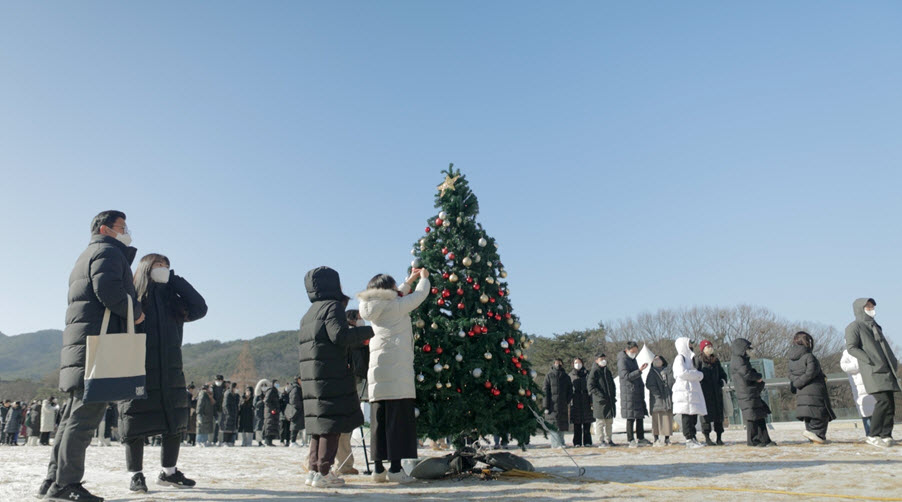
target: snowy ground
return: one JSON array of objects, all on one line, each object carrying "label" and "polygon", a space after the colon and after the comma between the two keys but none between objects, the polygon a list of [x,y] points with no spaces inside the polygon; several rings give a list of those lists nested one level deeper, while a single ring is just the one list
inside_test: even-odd
[{"label": "snowy ground", "polygon": [[[130,495],[122,448],[115,443],[112,448],[90,447],[87,453],[86,488],[110,500],[130,501],[143,500],[215,501],[226,500],[259,501],[320,501],[326,496],[333,500],[419,501],[496,500],[554,500],[569,501],[670,499],[717,500],[821,500],[825,497],[714,491],[675,491],[673,487],[721,487],[784,490],[797,494],[812,493],[902,498],[902,445],[884,451],[861,443],[861,432],[847,424],[835,424],[829,434],[834,443],[826,446],[813,446],[800,436],[800,423],[770,432],[780,447],[763,449],[744,447],[745,431],[736,429],[726,433],[727,446],[688,450],[681,446],[661,448],[569,449],[575,460],[587,470],[583,483],[564,479],[482,481],[475,479],[420,482],[406,486],[373,484],[366,476],[347,476],[347,487],[326,492],[303,486],[303,466],[306,449],[282,448],[183,448],[179,468],[199,483],[192,491],[151,486],[149,495]],[[0,501],[12,501],[31,496],[41,482],[49,455],[49,447],[0,447]],[[536,445],[523,454],[540,471],[566,477],[576,476],[576,468],[560,449],[550,449],[547,440],[535,438]],[[155,475],[159,448],[147,447],[145,463],[149,483]],[[363,454],[356,447],[357,467],[363,469]],[[420,450],[421,457],[442,454],[428,449]],[[602,481],[638,484],[643,486],[625,486]]]}]

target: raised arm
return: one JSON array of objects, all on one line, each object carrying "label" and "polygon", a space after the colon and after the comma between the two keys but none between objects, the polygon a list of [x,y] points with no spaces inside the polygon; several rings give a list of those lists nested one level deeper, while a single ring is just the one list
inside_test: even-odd
[{"label": "raised arm", "polygon": [[170,284],[179,298],[186,305],[187,315],[186,322],[194,321],[202,318],[206,315],[208,308],[204,299],[188,281],[170,271]]}]

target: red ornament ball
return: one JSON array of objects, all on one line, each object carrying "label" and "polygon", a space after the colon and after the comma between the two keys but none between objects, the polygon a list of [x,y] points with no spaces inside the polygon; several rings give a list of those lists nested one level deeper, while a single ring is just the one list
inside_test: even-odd
[{"label": "red ornament ball", "polygon": [[494,298],[490,298],[490,303],[494,304],[495,302],[496,304],[496,300]]},{"label": "red ornament ball", "polygon": [[482,326],[481,330],[482,332],[482,334],[486,334],[490,331],[489,330],[486,326]]},{"label": "red ornament ball", "polygon": [[500,321],[502,320],[502,316],[500,314],[496,314],[494,318],[495,318],[496,321]]},{"label": "red ornament ball", "polygon": [[525,369],[521,371],[522,375],[526,375],[527,373],[527,372]]},{"label": "red ornament ball", "polygon": [[532,391],[528,390],[527,389],[525,393],[527,397],[530,397],[531,396],[531,392]]},{"label": "red ornament ball", "polygon": [[498,397],[496,396],[500,396],[501,392],[499,391],[501,390],[495,389],[492,390],[492,395]]},{"label": "red ornament ball", "polygon": [[504,295],[504,291],[503,290],[499,290],[498,292],[498,296],[501,297],[505,296]]},{"label": "red ornament ball", "polygon": [[513,346],[515,342],[513,338],[512,337],[508,337],[506,341],[507,341],[509,345]]},{"label": "red ornament ball", "polygon": [[427,233],[431,232],[431,227],[426,227],[425,230],[426,234]]},{"label": "red ornament ball", "polygon": [[440,306],[444,306],[445,304],[445,300],[440,298],[439,300],[438,298],[437,304]]},{"label": "red ornament ball", "polygon": [[456,389],[458,393],[460,393],[463,391],[459,388]]},{"label": "red ornament ball", "polygon": [[473,337],[475,334],[473,330],[471,330],[468,332],[468,336],[470,337]]},{"label": "red ornament ball", "polygon": [[447,255],[448,253],[448,249],[445,247],[443,247],[441,251],[443,255]]},{"label": "red ornament ball", "polygon": [[505,354],[510,354],[510,349],[508,348],[509,349],[504,349]]},{"label": "red ornament ball", "polygon": [[473,288],[475,291],[479,291],[481,288],[479,284],[475,284],[473,287]]},{"label": "red ornament ball", "polygon": [[451,294],[449,290],[445,289],[442,292],[442,296],[443,298],[447,298],[451,296]]},{"label": "red ornament ball", "polygon": [[430,291],[432,295],[434,295],[438,294],[438,289],[434,287],[433,286]]},{"label": "red ornament ball", "polygon": [[517,403],[517,409],[520,410],[524,409],[524,407],[523,403]]},{"label": "red ornament ball", "polygon": [[443,353],[443,349],[442,347],[438,347],[436,350],[437,355],[438,354],[442,354]]},{"label": "red ornament ball", "polygon": [[469,284],[473,284],[474,281],[473,278],[468,276],[466,279],[466,282]]},{"label": "red ornament ball", "polygon": [[512,314],[510,313],[506,313],[504,317],[507,319],[511,319],[512,318]]},{"label": "red ornament ball", "polygon": [[449,280],[450,274],[448,272],[444,272],[442,275],[442,278],[447,280],[448,278]]},{"label": "red ornament ball", "polygon": [[425,344],[422,349],[425,353],[431,352],[432,349],[430,344]]},{"label": "red ornament ball", "polygon": [[516,364],[517,363],[519,362],[518,358],[516,356],[511,358],[512,363]]},{"label": "red ornament ball", "polygon": [[485,388],[490,389],[492,388],[492,383],[490,381],[486,381],[484,384]]},{"label": "red ornament ball", "polygon": [[444,221],[440,218],[436,218],[435,223],[437,227],[438,227],[442,226],[443,222]]},{"label": "red ornament ball", "polygon": [[460,310],[464,310],[466,307],[466,305],[462,302],[460,303],[458,303],[457,308]]},{"label": "red ornament ball", "polygon": [[522,364],[519,362],[518,361],[515,365],[516,368],[518,369],[522,368]]},{"label": "red ornament ball", "polygon": [[454,253],[450,253],[449,255],[448,253],[448,259],[452,261],[454,261],[456,257]]},{"label": "red ornament ball", "polygon": [[464,294],[464,290],[462,288],[458,288],[456,292],[458,296],[462,296]]},{"label": "red ornament ball", "polygon": [[490,311],[487,312],[487,317],[490,318],[492,318],[494,316],[492,312]]}]

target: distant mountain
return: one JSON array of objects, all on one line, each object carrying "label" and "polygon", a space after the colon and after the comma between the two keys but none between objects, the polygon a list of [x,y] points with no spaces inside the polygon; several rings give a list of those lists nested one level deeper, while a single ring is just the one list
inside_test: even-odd
[{"label": "distant mountain", "polygon": [[[212,380],[215,375],[222,374],[229,378],[241,370],[245,380],[260,378],[277,378],[284,381],[298,373],[298,342],[296,329],[272,333],[249,340],[238,340],[226,342],[210,341],[183,345],[183,359],[187,381],[199,384]],[[10,336],[0,334],[0,379],[22,379],[38,380],[58,370],[62,336],[61,330],[44,330],[39,332]],[[245,346],[248,354],[243,364],[238,364]]]}]

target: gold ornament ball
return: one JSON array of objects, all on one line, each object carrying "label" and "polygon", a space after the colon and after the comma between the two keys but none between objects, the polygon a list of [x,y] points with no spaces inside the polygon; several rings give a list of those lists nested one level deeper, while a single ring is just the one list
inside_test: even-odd
[{"label": "gold ornament ball", "polygon": [[439,325],[438,327],[437,323],[432,323],[430,327],[431,327],[432,330],[437,330],[439,329]]},{"label": "gold ornament ball", "polygon": [[493,266],[493,262],[490,261],[486,264],[490,267],[492,267]]},{"label": "gold ornament ball", "polygon": [[475,262],[477,263],[481,262],[481,256],[479,254],[475,254],[474,259]]},{"label": "gold ornament ball", "polygon": [[456,223],[459,224],[461,224],[463,220],[462,217],[458,216],[456,219]]},{"label": "gold ornament ball", "polygon": [[447,388],[451,388],[451,384],[452,385],[450,382],[446,382],[445,387]]},{"label": "gold ornament ball", "polygon": [[495,280],[493,278],[489,277],[487,278],[486,279],[486,283],[490,284],[494,284],[495,282]]},{"label": "gold ornament ball", "polygon": [[436,383],[436,389],[442,389],[443,385],[439,382],[440,383]]},{"label": "gold ornament ball", "polygon": [[480,297],[480,302],[484,304],[488,303],[489,302],[489,298],[486,294],[482,294]]},{"label": "gold ornament ball", "polygon": [[513,327],[515,330],[519,330],[521,325],[519,322],[515,322],[513,325]]},{"label": "gold ornament ball", "polygon": [[449,365],[448,364],[444,364],[443,367],[444,370],[448,370],[449,369]]},{"label": "gold ornament ball", "polygon": [[449,281],[453,283],[457,283],[459,281],[459,277],[455,274],[452,273],[449,278]]},{"label": "gold ornament ball", "polygon": [[477,308],[476,313],[481,315],[483,313],[482,309],[478,309]]},{"label": "gold ornament ball", "polygon": [[520,396],[524,396],[525,394],[525,390],[521,388],[522,389],[519,389],[518,393]]},{"label": "gold ornament ball", "polygon": [[462,262],[464,266],[469,267],[471,266],[473,262],[471,258],[469,257],[465,257]]},{"label": "gold ornament ball", "polygon": [[417,328],[421,328],[425,327],[425,321],[421,319],[417,319],[416,323],[415,324]]},{"label": "gold ornament ball", "polygon": [[499,274],[501,278],[506,278],[507,276],[507,272],[505,270],[501,270]]},{"label": "gold ornament ball", "polygon": [[506,320],[506,321],[508,325],[512,325],[514,324],[514,320],[511,318],[510,318]]}]

